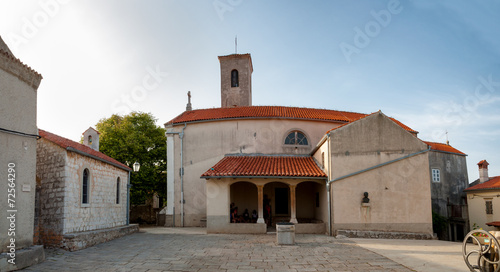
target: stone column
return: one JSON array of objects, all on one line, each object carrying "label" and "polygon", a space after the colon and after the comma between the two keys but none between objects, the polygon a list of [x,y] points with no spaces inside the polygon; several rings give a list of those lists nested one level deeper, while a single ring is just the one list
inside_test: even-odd
[{"label": "stone column", "polygon": [[296,193],[295,195],[296,187],[298,185],[289,185],[290,189],[291,210],[291,218],[290,222],[293,223],[297,224],[298,222],[296,218]]},{"label": "stone column", "polygon": [[263,216],[263,189],[264,185],[257,185],[258,191],[258,218],[257,223],[265,223]]}]

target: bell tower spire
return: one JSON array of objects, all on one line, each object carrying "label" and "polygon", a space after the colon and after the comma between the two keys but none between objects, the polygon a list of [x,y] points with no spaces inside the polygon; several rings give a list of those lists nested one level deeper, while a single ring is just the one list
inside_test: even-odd
[{"label": "bell tower spire", "polygon": [[227,107],[250,106],[252,105],[251,77],[253,70],[252,62],[250,54],[231,54],[233,55],[221,56],[218,57],[221,69],[221,107]]}]

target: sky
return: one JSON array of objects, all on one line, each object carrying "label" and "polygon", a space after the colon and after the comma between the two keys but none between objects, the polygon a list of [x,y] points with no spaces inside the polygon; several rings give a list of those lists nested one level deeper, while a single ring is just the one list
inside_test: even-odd
[{"label": "sky", "polygon": [[418,131],[420,139],[437,142],[447,142],[467,155],[469,183],[478,178],[477,163],[485,158],[490,164],[489,176],[500,175],[500,1],[432,0],[412,1],[384,0],[366,1],[334,0],[330,1],[198,0],[106,0],[28,0],[18,1],[0,0],[0,34],[15,56],[41,74],[44,78],[38,90],[37,127],[77,141],[87,128],[112,115],[139,111],[152,113],[160,126],[183,112],[187,102],[187,91],[191,92],[193,109],[220,107],[220,68],[217,56],[250,52],[254,69],[252,80],[253,105],[291,106],[371,113],[379,110]]}]

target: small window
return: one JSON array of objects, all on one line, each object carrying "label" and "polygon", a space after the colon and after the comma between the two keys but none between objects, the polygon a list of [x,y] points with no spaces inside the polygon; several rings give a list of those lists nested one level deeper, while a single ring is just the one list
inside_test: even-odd
[{"label": "small window", "polygon": [[92,144],[92,137],[90,134],[88,137],[88,143],[91,144]]},{"label": "small window", "polygon": [[89,202],[89,171],[90,170],[86,169],[83,171],[83,175],[82,192],[82,204],[88,204]]},{"label": "small window", "polygon": [[439,183],[440,181],[440,170],[438,169],[432,169],[432,181],[435,182]]},{"label": "small window", "polygon": [[308,142],[306,136],[302,133],[298,131],[294,131],[290,133],[289,133],[285,140],[285,144],[290,145],[308,145]]},{"label": "small window", "polygon": [[486,200],[485,203],[486,210],[486,214],[493,214],[493,211],[492,200]]},{"label": "small window", "polygon": [[231,87],[239,87],[239,80],[238,71],[236,70],[232,70],[231,73]]},{"label": "small window", "polygon": [[116,184],[116,204],[119,204],[120,196],[120,179],[118,176]]}]

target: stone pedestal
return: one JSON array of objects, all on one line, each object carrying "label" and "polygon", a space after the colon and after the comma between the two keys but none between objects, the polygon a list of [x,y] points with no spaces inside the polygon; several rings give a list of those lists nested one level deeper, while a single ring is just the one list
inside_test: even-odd
[{"label": "stone pedestal", "polygon": [[276,226],[277,240],[277,244],[280,245],[294,245],[295,243],[295,225],[292,223],[277,223]]}]

